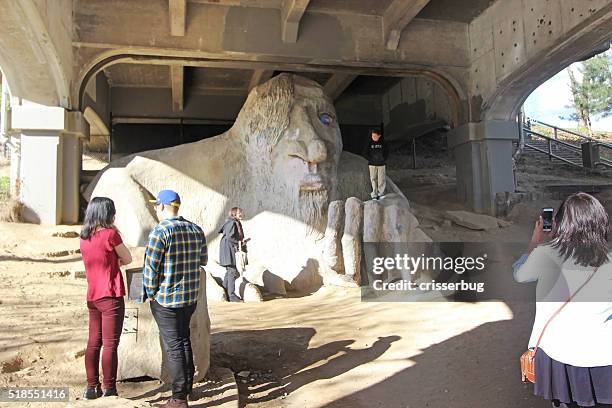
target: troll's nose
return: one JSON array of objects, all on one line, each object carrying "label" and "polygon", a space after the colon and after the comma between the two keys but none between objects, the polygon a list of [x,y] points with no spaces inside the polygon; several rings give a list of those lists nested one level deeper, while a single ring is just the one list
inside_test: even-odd
[{"label": "troll's nose", "polygon": [[325,161],[327,158],[327,150],[325,145],[323,141],[318,138],[310,141],[307,145],[307,161],[313,163],[317,163]]}]

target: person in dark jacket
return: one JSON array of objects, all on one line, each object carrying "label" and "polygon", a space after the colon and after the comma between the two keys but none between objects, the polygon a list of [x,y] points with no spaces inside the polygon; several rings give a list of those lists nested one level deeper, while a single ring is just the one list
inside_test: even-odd
[{"label": "person in dark jacket", "polygon": [[367,145],[364,154],[368,161],[371,182],[372,188],[371,197],[376,200],[383,198],[386,186],[386,177],[385,166],[388,155],[388,150],[386,145],[379,130],[373,129],[370,132],[371,139]]},{"label": "person in dark jacket", "polygon": [[235,293],[235,280],[240,276],[236,266],[236,253],[241,245],[242,250],[246,252],[243,228],[240,220],[244,219],[244,214],[241,208],[237,207],[232,207],[228,217],[219,231],[223,236],[220,243],[219,265],[226,267],[226,272],[223,283],[224,288],[230,302],[240,302],[241,300]]}]

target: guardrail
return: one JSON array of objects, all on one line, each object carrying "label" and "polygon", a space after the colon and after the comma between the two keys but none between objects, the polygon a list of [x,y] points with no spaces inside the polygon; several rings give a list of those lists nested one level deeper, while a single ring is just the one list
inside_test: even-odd
[{"label": "guardrail", "polygon": [[536,123],[549,128],[553,129],[554,139],[558,139],[558,132],[560,131],[564,133],[570,134],[589,141],[594,142],[607,148],[612,150],[612,144],[604,142],[602,142],[599,140],[567,129],[561,128],[533,118],[529,118],[530,123]]},{"label": "guardrail", "polygon": [[[525,141],[524,146],[530,149],[546,154],[549,158],[549,160],[556,159],[572,166],[581,168],[585,168],[582,164],[582,148],[571,143],[551,137],[524,127],[523,131],[528,134],[547,140],[547,150],[545,150],[526,141]],[[579,164],[553,153],[553,144],[576,154],[580,157],[580,164]],[[600,156],[598,161],[594,163],[595,168],[599,165],[608,168],[612,168],[612,160]],[[612,145],[581,135],[576,134],[576,135],[588,140],[598,146],[612,150]],[[542,124],[542,122],[532,120],[532,122],[536,122]]]}]

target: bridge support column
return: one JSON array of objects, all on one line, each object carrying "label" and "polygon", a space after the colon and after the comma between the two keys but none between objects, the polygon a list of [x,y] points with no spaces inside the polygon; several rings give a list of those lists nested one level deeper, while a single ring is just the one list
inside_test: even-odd
[{"label": "bridge support column", "polygon": [[12,129],[18,129],[20,136],[19,197],[24,206],[23,217],[25,221],[44,224],[77,223],[79,216],[79,183],[82,161],[82,138],[89,132],[89,128],[80,112],[71,112],[59,107],[51,107],[29,103],[13,108],[12,121]]},{"label": "bridge support column", "polygon": [[504,121],[494,120],[474,123],[468,123],[453,130],[448,137],[449,147],[453,148],[456,165],[457,185],[458,198],[467,203],[476,212],[494,215],[495,211],[495,194],[501,192],[514,192],[514,178],[512,162],[512,141],[518,139],[517,125],[515,121]]}]

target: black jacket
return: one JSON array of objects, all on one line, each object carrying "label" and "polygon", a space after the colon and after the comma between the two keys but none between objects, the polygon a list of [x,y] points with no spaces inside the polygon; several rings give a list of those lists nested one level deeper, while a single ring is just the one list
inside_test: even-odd
[{"label": "black jacket", "polygon": [[238,249],[238,243],[244,239],[244,238],[241,222],[233,218],[227,218],[218,233],[224,234],[220,243],[219,264],[222,266],[236,266],[236,259],[235,254]]},{"label": "black jacket", "polygon": [[381,166],[385,165],[388,154],[388,149],[386,144],[382,138],[381,138],[376,142],[370,139],[364,150],[364,155],[367,159],[369,165],[376,166]]}]

